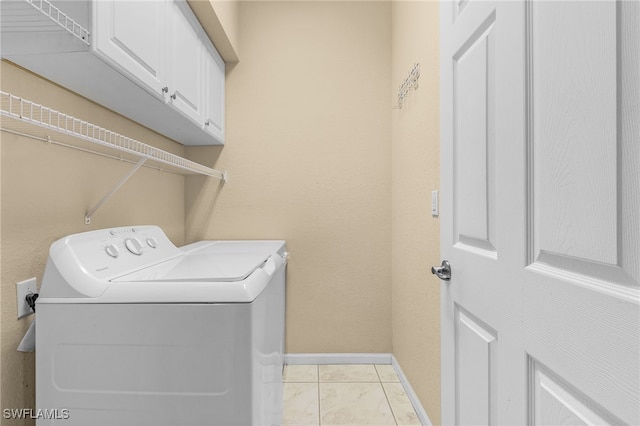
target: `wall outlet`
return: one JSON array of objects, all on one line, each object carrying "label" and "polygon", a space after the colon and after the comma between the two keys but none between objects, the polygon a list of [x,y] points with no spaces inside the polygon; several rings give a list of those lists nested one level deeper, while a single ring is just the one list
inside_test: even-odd
[{"label": "wall outlet", "polygon": [[438,191],[436,190],[431,192],[431,213],[433,217],[437,217],[439,214],[439,208],[438,203],[439,205],[438,198]]},{"label": "wall outlet", "polygon": [[37,293],[37,282],[36,278],[31,278],[26,280],[16,283],[17,305],[17,318],[19,319],[34,313],[33,311],[26,301],[26,297],[28,293]]}]

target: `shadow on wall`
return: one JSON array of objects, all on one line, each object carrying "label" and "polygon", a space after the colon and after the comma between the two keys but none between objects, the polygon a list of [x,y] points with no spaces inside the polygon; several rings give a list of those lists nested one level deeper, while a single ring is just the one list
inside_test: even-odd
[{"label": "shadow on wall", "polygon": [[[210,227],[213,215],[218,198],[225,184],[222,180],[205,176],[193,175],[185,178],[185,244],[187,244],[203,239],[203,236]],[[219,146],[207,146],[205,147],[193,147],[187,148],[187,158],[209,167],[214,167],[222,151],[223,147]]]}]

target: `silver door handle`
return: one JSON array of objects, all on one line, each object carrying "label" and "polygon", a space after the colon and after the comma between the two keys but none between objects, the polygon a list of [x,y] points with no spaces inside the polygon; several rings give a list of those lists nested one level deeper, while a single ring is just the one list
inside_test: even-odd
[{"label": "silver door handle", "polygon": [[435,275],[442,280],[446,281],[450,281],[451,277],[451,268],[450,264],[447,260],[443,260],[441,266],[435,266],[431,268],[431,272]]}]

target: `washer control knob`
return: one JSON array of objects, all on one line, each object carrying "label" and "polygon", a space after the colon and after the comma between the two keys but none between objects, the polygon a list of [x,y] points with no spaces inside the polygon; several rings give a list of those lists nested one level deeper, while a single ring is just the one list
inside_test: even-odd
[{"label": "washer control knob", "polygon": [[111,244],[105,247],[105,250],[108,255],[114,258],[117,258],[119,255],[119,251],[116,246],[115,246]]},{"label": "washer control knob", "polygon": [[150,237],[146,239],[146,242],[149,247],[154,249],[157,248],[157,241],[153,238]]},{"label": "washer control knob", "polygon": [[127,238],[124,242],[126,247],[132,254],[137,255],[141,255],[142,253],[142,249],[143,247],[140,241],[136,238]]}]

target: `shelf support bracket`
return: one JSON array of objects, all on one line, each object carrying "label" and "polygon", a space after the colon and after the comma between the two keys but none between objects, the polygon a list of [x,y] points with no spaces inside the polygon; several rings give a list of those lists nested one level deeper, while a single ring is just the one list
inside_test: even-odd
[{"label": "shelf support bracket", "polygon": [[84,219],[85,225],[90,225],[92,217],[101,206],[109,199],[113,196],[115,192],[123,186],[127,181],[146,161],[150,157],[145,156],[140,159],[130,171],[93,207],[86,212]]}]

